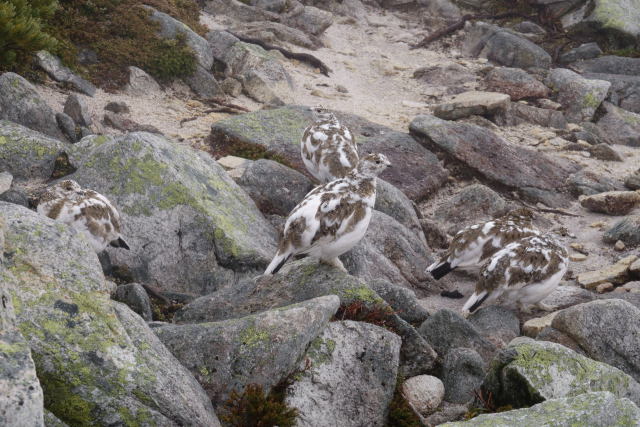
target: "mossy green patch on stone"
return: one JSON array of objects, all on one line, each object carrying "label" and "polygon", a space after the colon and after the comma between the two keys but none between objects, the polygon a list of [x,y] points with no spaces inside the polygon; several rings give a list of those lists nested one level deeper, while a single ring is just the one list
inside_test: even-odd
[{"label": "mossy green patch on stone", "polygon": [[350,301],[356,300],[361,301],[367,303],[382,303],[383,299],[378,296],[375,292],[366,285],[361,286],[356,288],[350,288],[341,290],[337,292],[338,296],[343,300]]},{"label": "mossy green patch on stone", "polygon": [[312,341],[307,352],[307,354],[315,367],[328,363],[332,360],[332,356],[336,346],[336,341],[329,339],[323,339],[319,337]]},{"label": "mossy green patch on stone", "polygon": [[597,108],[600,104],[601,102],[594,93],[590,92],[585,95],[585,96],[583,100],[583,107],[588,108]]},{"label": "mossy green patch on stone", "polygon": [[259,329],[254,326],[250,326],[245,328],[240,335],[240,339],[243,345],[250,349],[254,348],[258,346],[263,346],[269,344],[271,340],[270,335],[267,331]]}]

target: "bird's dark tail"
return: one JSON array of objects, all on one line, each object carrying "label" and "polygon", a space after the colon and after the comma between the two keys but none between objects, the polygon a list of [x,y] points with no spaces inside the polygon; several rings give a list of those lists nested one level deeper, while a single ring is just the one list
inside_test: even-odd
[{"label": "bird's dark tail", "polygon": [[434,268],[430,270],[430,272],[434,278],[434,279],[439,280],[453,270],[454,270],[449,262],[445,262],[438,265]]},{"label": "bird's dark tail", "polygon": [[469,313],[472,313],[479,308],[484,301],[491,295],[487,291],[483,291],[479,293],[474,293],[464,305],[463,310]]},{"label": "bird's dark tail", "polygon": [[118,248],[122,248],[128,250],[130,250],[130,248],[126,242],[120,237],[116,240],[114,240],[110,242],[110,246]]},{"label": "bird's dark tail", "polygon": [[277,273],[291,256],[290,252],[289,254],[285,254],[283,255],[277,254],[273,259],[265,271],[264,274],[273,274]]}]

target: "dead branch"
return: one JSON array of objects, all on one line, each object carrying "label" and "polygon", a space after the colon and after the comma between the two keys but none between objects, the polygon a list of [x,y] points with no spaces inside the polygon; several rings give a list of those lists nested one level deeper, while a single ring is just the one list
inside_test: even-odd
[{"label": "dead branch", "polygon": [[204,100],[204,103],[212,107],[217,108],[221,106],[240,111],[241,112],[250,112],[250,110],[245,107],[235,104],[228,102],[221,98],[211,98]]},{"label": "dead branch", "polygon": [[487,19],[492,19],[494,20],[517,17],[523,17],[530,20],[532,18],[517,12],[509,12],[496,15],[480,14],[474,15],[470,14],[464,15],[460,20],[440,30],[439,30],[428,36],[418,43],[411,46],[411,49],[415,49],[427,46],[430,43],[463,28],[466,22],[470,20]]},{"label": "dead branch", "polygon": [[548,213],[552,213],[565,216],[576,217],[582,217],[582,215],[576,214],[571,213],[560,209],[547,208],[543,208],[530,205],[522,201],[520,201],[526,208],[540,212]]},{"label": "dead branch", "polygon": [[181,120],[180,119],[179,126],[182,127],[184,123],[196,120],[199,117],[195,116],[192,116],[194,117],[185,118]]},{"label": "dead branch", "polygon": [[148,295],[159,300],[163,302],[165,304],[170,306],[171,302],[168,298],[161,294],[159,290],[155,288],[148,285],[143,284],[142,287],[144,288]]},{"label": "dead branch", "polygon": [[328,77],[332,70],[319,59],[312,55],[304,53],[298,53],[290,51],[281,47],[269,44],[259,39],[242,36],[227,30],[227,32],[238,38],[240,40],[244,42],[258,45],[267,50],[276,50],[282,53],[287,59],[294,59],[308,64],[315,68],[319,69],[321,73]]}]

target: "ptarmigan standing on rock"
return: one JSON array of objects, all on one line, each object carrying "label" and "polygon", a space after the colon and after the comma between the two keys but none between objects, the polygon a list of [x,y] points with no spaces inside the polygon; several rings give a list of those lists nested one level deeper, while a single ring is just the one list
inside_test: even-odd
[{"label": "ptarmigan standing on rock", "polygon": [[512,211],[500,218],[483,223],[470,226],[463,229],[456,234],[447,251],[439,260],[427,268],[434,278],[438,280],[456,268],[467,270],[474,270],[479,268],[485,260],[507,245],[522,238],[542,234],[531,223],[533,216],[532,212],[525,208]]},{"label": "ptarmigan standing on rock", "polygon": [[103,251],[108,245],[129,250],[129,246],[122,238],[120,216],[118,212],[106,197],[94,191],[82,189],[78,183],[72,180],[64,180],[46,190],[39,198],[37,209],[38,213],[71,226],[79,232],[84,234],[96,253]]},{"label": "ptarmigan standing on rock", "polygon": [[315,107],[313,111],[316,117],[316,122],[305,130],[301,144],[301,156],[307,169],[319,182],[324,183],[346,176],[358,163],[359,158],[354,137],[348,128],[340,123],[333,113],[321,107]]},{"label": "ptarmigan standing on rock", "polygon": [[521,309],[526,312],[532,304],[544,310],[552,309],[540,302],[558,286],[568,268],[567,251],[556,239],[548,235],[527,237],[515,242],[511,243],[496,253],[484,264],[474,292],[464,305],[462,312],[466,315],[476,310],[483,302],[490,303],[502,298],[505,303],[518,303]]},{"label": "ptarmigan standing on rock", "polygon": [[318,258],[322,262],[346,271],[338,257],[352,248],[364,237],[370,221],[376,197],[376,176],[391,164],[383,154],[369,154],[360,161],[356,167],[344,177],[317,187],[306,195],[304,199],[293,209],[286,221],[277,252],[275,256],[267,268],[264,274],[272,274],[277,272],[292,255],[305,254]]}]

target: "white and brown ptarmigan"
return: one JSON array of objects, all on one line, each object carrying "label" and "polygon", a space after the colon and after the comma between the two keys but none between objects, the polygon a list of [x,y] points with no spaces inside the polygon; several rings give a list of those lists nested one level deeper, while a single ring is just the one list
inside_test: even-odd
[{"label": "white and brown ptarmigan", "polygon": [[129,245],[122,239],[120,214],[106,197],[94,191],[82,189],[78,183],[72,180],[64,180],[48,188],[39,198],[37,209],[38,213],[71,226],[79,232],[84,234],[96,253],[103,251],[108,245],[129,250]]},{"label": "white and brown ptarmigan", "polygon": [[462,313],[466,315],[476,310],[483,302],[492,303],[500,299],[506,304],[517,303],[523,311],[527,312],[533,304],[544,310],[552,309],[540,302],[551,293],[559,284],[568,268],[567,251],[557,240],[549,235],[527,237],[511,243],[496,253],[484,263],[474,292],[464,305]]},{"label": "white and brown ptarmigan", "polygon": [[306,128],[301,141],[301,156],[307,169],[319,182],[324,183],[346,176],[358,163],[359,158],[354,137],[350,130],[345,126],[341,124],[333,113],[321,107],[316,107],[312,109],[315,116],[315,123]]},{"label": "white and brown ptarmigan", "polygon": [[294,208],[287,219],[281,236],[277,253],[267,268],[264,274],[275,274],[289,258],[295,255],[304,254],[317,258],[323,263],[334,266],[342,270],[346,271],[338,257],[352,248],[364,237],[370,221],[376,197],[376,176],[391,164],[383,154],[370,154],[360,160],[356,168],[343,177],[317,187],[306,195],[304,199]]},{"label": "white and brown ptarmigan", "polygon": [[430,272],[435,279],[439,280],[454,269],[475,270],[479,269],[483,262],[498,251],[513,242],[525,237],[538,235],[542,233],[532,225],[533,213],[524,207],[512,211],[500,218],[483,223],[477,224],[464,228],[455,235],[446,253],[437,261],[427,268],[427,272]]}]

